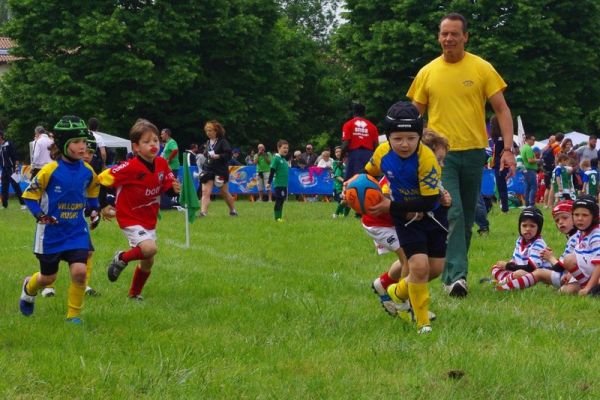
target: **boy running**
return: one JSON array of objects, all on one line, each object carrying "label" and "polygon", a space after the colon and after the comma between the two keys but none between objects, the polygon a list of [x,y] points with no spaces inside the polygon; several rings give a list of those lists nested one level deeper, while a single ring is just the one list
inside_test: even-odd
[{"label": "boy running", "polygon": [[[408,275],[397,283],[389,286],[387,292],[398,305],[409,299],[416,319],[418,333],[431,333],[429,311],[429,297],[428,281],[438,276],[442,271],[445,259],[447,228],[447,210],[439,204],[441,168],[432,150],[420,142],[423,131],[423,121],[416,107],[409,102],[397,102],[389,109],[384,122],[384,126],[388,142],[380,145],[365,168],[370,175],[376,176],[385,175],[390,185],[391,199],[385,198],[378,204],[370,208],[368,212],[375,216],[388,213],[392,216],[401,246],[408,260]],[[422,219],[407,217],[410,212],[421,212],[425,213]]]},{"label": "boy running", "polygon": [[98,181],[96,175],[90,166],[82,161],[87,148],[88,129],[81,118],[74,116],[65,116],[54,126],[55,142],[51,149],[54,161],[45,165],[33,179],[23,195],[27,206],[37,221],[34,246],[34,252],[39,261],[41,271],[25,278],[19,304],[22,315],[28,316],[33,313],[35,297],[40,289],[53,283],[56,279],[60,261],[64,260],[69,264],[71,283],[68,290],[68,302],[67,321],[74,324],[82,324],[80,316],[84,297],[86,277],[86,263],[90,246],[90,235],[83,211],[87,207],[97,215],[99,206],[97,198],[99,190]]},{"label": "boy running", "polygon": [[157,156],[160,141],[158,127],[144,119],[138,119],[129,132],[135,157],[130,160],[106,170],[99,175],[99,180],[102,185],[116,188],[116,195],[115,204],[117,221],[131,247],[129,251],[117,251],[108,267],[108,279],[114,283],[128,263],[137,260],[141,260],[134,272],[129,292],[129,299],[142,300],[141,292],[151,272],[155,256],[158,250],[156,242],[156,225],[160,202],[160,195],[164,193],[173,198],[180,192],[180,185],[169,168],[166,160]]}]

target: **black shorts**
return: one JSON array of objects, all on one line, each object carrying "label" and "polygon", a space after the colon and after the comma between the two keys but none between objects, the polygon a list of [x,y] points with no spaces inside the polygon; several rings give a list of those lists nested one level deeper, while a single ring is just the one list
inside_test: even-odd
[{"label": "black shorts", "polygon": [[447,209],[440,207],[434,211],[435,220],[428,216],[424,216],[421,220],[412,222],[406,225],[410,221],[402,218],[394,218],[396,230],[402,248],[408,258],[416,254],[425,254],[429,257],[438,258],[444,258],[446,254],[448,221],[447,218]]},{"label": "black shorts", "polygon": [[61,260],[66,261],[69,265],[75,263],[87,263],[89,249],[75,249],[73,250],[67,250],[62,252],[50,254],[40,254],[36,253],[36,257],[38,258],[40,265],[40,271],[42,275],[52,275],[57,273],[59,264]]},{"label": "black shorts", "polygon": [[203,171],[200,175],[199,179],[200,183],[204,184],[211,180],[214,181],[216,176],[221,176],[226,184],[229,180],[229,173],[223,174],[218,174],[213,172]]},{"label": "black shorts", "polygon": [[272,190],[272,197],[275,199],[280,199],[284,200],[286,199],[288,194],[287,189],[287,187],[274,187]]},{"label": "black shorts", "polygon": [[552,172],[548,172],[545,171],[543,172],[545,187],[549,189],[552,182]]}]

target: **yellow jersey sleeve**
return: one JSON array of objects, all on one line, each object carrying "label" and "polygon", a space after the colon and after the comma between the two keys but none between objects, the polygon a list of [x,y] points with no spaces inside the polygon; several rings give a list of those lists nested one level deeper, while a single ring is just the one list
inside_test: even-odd
[{"label": "yellow jersey sleeve", "polygon": [[377,177],[383,175],[381,168],[381,161],[383,157],[390,151],[390,146],[388,141],[379,145],[376,149],[371,158],[365,166],[365,169],[368,174]]},{"label": "yellow jersey sleeve", "polygon": [[441,168],[432,150],[421,143],[419,145],[419,165],[418,169],[419,185],[419,190],[421,195],[424,196],[439,195],[440,192],[439,187],[439,183],[441,179]]},{"label": "yellow jersey sleeve", "polygon": [[58,166],[58,161],[52,161],[44,166],[32,180],[29,185],[25,190],[22,197],[27,199],[39,201],[47,187],[51,176]]},{"label": "yellow jersey sleeve", "polygon": [[114,185],[115,179],[111,172],[111,169],[107,169],[105,170],[99,174],[97,178],[100,184],[107,187],[111,187]]},{"label": "yellow jersey sleeve", "polygon": [[87,189],[87,197],[90,198],[94,198],[98,197],[100,189],[100,184],[98,178],[98,177],[93,169],[89,164],[85,163],[83,164],[89,169],[92,174],[92,180],[88,186]]}]

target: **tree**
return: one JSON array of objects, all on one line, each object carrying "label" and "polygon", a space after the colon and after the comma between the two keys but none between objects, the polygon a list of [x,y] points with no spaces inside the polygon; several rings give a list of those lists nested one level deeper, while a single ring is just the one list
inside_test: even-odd
[{"label": "tree", "polygon": [[340,0],[278,0],[284,13],[293,27],[300,27],[307,31],[310,36],[323,44],[327,43],[331,34],[335,31],[339,23],[338,12],[340,8]]},{"label": "tree", "polygon": [[527,130],[541,137],[559,130],[572,129],[588,130],[592,119],[585,116],[598,108],[600,83],[593,77],[598,75],[600,66],[598,53],[599,39],[595,34],[600,26],[600,7],[594,0],[574,1],[533,0],[469,1],[461,0],[422,2],[414,0],[347,0],[347,24],[340,27],[335,42],[353,78],[352,94],[364,100],[377,115],[382,116],[390,104],[404,97],[413,77],[420,68],[441,53],[436,37],[440,18],[448,12],[460,12],[468,18],[470,37],[466,50],[483,57],[493,64],[509,85],[505,94],[514,115],[522,115]]},{"label": "tree", "polygon": [[3,116],[10,121],[9,130],[22,136],[22,144],[27,141],[33,126],[40,121],[51,123],[67,112],[85,117],[96,116],[101,122],[103,130],[125,136],[135,120],[140,117],[148,118],[160,127],[170,127],[180,145],[206,140],[202,130],[203,122],[216,118],[224,123],[231,141],[237,146],[264,141],[273,145],[280,136],[295,143],[332,127],[327,111],[333,92],[327,84],[325,68],[316,42],[284,21],[279,6],[272,0],[206,0],[198,2],[123,0],[119,1],[97,0],[93,2],[10,0],[13,16],[5,31],[18,45],[14,54],[22,58],[16,62],[1,83]]}]

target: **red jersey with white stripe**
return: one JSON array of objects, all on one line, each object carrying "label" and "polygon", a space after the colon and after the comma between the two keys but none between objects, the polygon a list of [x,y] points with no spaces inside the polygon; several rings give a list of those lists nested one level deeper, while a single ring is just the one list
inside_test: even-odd
[{"label": "red jersey with white stripe", "polygon": [[377,147],[379,134],[376,126],[367,119],[359,117],[355,117],[344,124],[342,138],[343,141],[349,141],[348,150],[353,150],[359,148],[364,148],[369,150],[373,150]]},{"label": "red jersey with white stripe", "polygon": [[157,156],[151,164],[136,157],[135,158],[106,170],[97,177],[102,185],[116,188],[116,198],[115,202],[117,222],[121,228],[138,225],[148,229],[155,229],[160,203],[160,195],[170,189],[175,178],[166,160]]},{"label": "red jersey with white stripe", "polygon": [[[363,214],[361,217],[361,222],[365,225],[371,227],[393,227],[395,226],[391,217],[389,213],[384,215],[375,216],[367,214]],[[389,182],[385,176],[379,181],[379,186],[380,186],[384,195],[390,193]]]}]

